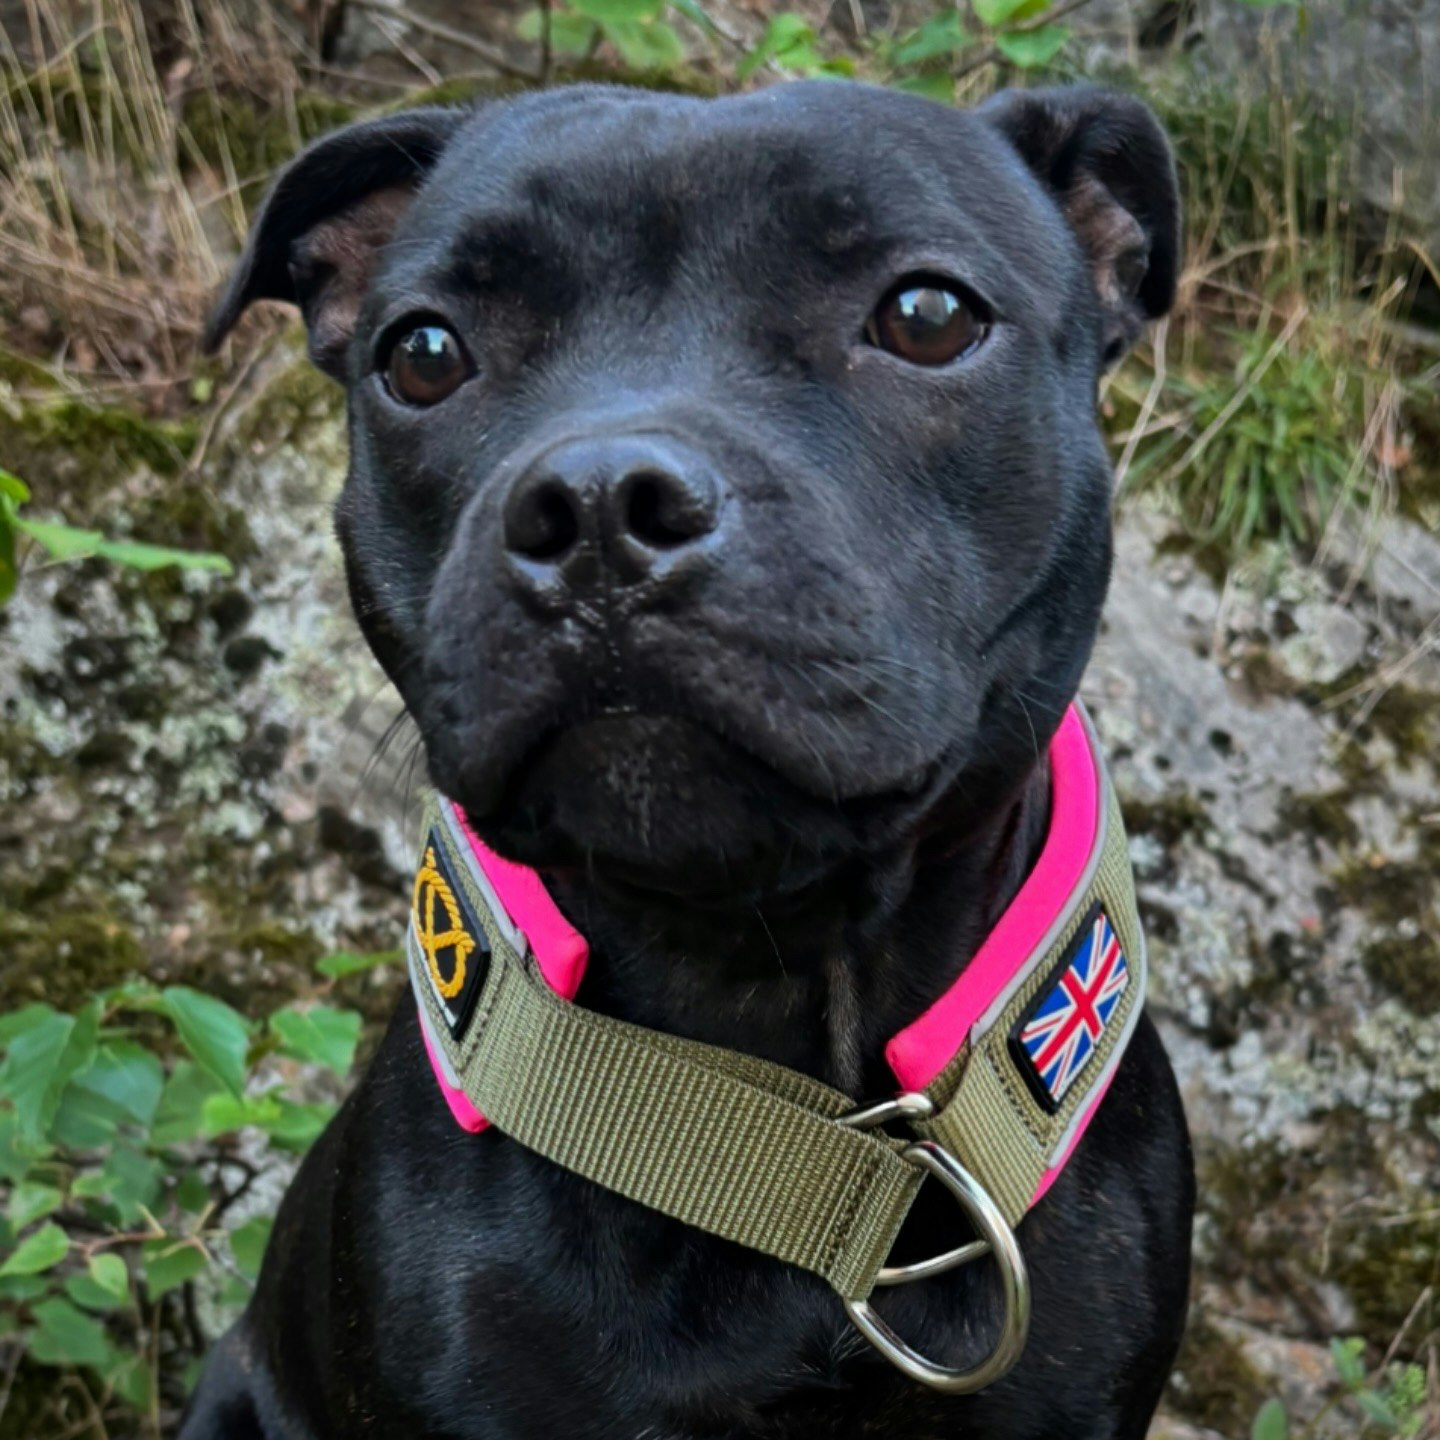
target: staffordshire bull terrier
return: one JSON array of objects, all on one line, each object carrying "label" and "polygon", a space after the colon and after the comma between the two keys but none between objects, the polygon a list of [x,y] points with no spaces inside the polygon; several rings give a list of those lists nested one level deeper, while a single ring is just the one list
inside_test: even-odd
[{"label": "staffordshire bull terrier", "polygon": [[[314,144],[275,183],[212,325],[213,344],[259,299],[298,305],[315,363],[347,388],[351,455],[336,519],[357,620],[420,730],[433,783],[492,851],[535,870],[591,952],[576,1002],[587,1010],[790,1067],[860,1100],[894,1092],[884,1044],[960,977],[1037,862],[1051,814],[1049,747],[1075,695],[1096,634],[1111,561],[1111,470],[1095,413],[1098,378],[1173,301],[1180,255],[1176,176],[1161,128],[1138,100],[1090,88],[1003,93],[969,113],[865,85],[804,81],[717,101],[585,85],[464,109],[424,109],[354,125]],[[904,1375],[859,1333],[817,1275],[678,1221],[541,1157],[495,1127],[467,1134],[438,1092],[413,996],[404,995],[375,1060],[288,1190],[250,1307],[213,1352],[185,1421],[182,1440],[851,1440],[1141,1440],[1173,1363],[1186,1307],[1193,1176],[1178,1089],[1153,1027],[1143,1018],[1069,1163],[1016,1229],[1033,1300],[1029,1339],[1013,1370],[972,1394],[943,1394]],[[994,1264],[978,1262],[885,1295],[876,1305],[923,1354],[957,1366],[988,1349],[996,1315]],[[925,1187],[900,1242],[916,1256],[953,1247],[961,1220]]]}]

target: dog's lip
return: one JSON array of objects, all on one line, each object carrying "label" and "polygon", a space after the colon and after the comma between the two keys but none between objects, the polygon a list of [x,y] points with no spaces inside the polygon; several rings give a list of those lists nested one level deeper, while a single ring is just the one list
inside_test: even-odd
[{"label": "dog's lip", "polygon": [[482,817],[482,822],[511,808],[516,795],[536,769],[540,759],[564,737],[578,735],[589,727],[628,719],[646,723],[669,722],[716,741],[762,767],[779,781],[810,800],[856,818],[915,800],[935,790],[937,779],[949,770],[952,758],[943,750],[907,772],[878,792],[838,797],[832,789],[822,789],[812,785],[730,727],[718,724],[709,717],[675,705],[657,706],[630,699],[609,699],[587,705],[580,714],[558,714],[532,728],[531,738],[512,764],[498,789],[496,801]]}]

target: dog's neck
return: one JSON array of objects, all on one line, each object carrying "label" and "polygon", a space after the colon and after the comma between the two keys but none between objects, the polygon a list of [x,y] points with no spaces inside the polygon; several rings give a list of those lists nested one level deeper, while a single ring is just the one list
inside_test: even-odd
[{"label": "dog's neck", "polygon": [[579,998],[589,1008],[659,1030],[744,1051],[808,1072],[857,1097],[890,1092],[895,1084],[882,1058],[885,1041],[925,1010],[961,972],[1022,885],[1043,845],[1050,813],[1048,765],[1040,764],[1018,790],[980,814],[969,808],[963,834],[944,826],[850,867],[800,902],[772,906],[763,901],[701,911],[619,895],[575,872],[544,876],[559,905],[590,943],[591,959]]}]

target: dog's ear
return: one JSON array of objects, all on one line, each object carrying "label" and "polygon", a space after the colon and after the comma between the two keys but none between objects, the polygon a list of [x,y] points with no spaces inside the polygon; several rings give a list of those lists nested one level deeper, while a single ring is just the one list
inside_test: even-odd
[{"label": "dog's ear", "polygon": [[1180,217],[1177,178],[1168,140],[1150,108],[1130,96],[1088,87],[1002,91],[977,109],[977,113],[999,129],[1052,194],[1087,252],[1105,313],[1103,356],[1106,366],[1116,363],[1138,338],[1146,321],[1164,315],[1174,302],[1180,258]]},{"label": "dog's ear", "polygon": [[237,267],[208,321],[203,344],[209,352],[218,348],[248,306],[258,300],[282,300],[300,306],[308,329],[310,358],[324,371],[341,379],[344,354],[376,261],[424,177],[470,111],[428,107],[355,124],[318,140],[293,160],[276,181],[260,209]]}]

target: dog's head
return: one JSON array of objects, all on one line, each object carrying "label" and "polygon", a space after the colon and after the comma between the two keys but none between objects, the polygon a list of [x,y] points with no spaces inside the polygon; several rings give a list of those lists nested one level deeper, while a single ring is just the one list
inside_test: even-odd
[{"label": "dog's head", "polygon": [[982,807],[1033,767],[1088,661],[1108,577],[1111,474],[1095,417],[1096,378],[1174,298],[1178,252],[1177,188],[1164,135],[1140,102],[1095,90],[1006,93],[968,114],[868,86],[798,82],[719,102],[584,86],[466,110],[421,110],[350,127],[314,145],[286,170],[269,197],[211,331],[217,342],[252,300],[287,299],[303,309],[314,361],[348,388],[352,462],[338,517],[356,615],[423,734],[433,779],[501,851],[535,865],[583,864],[660,890],[784,889],[918,829],[949,799]]}]

